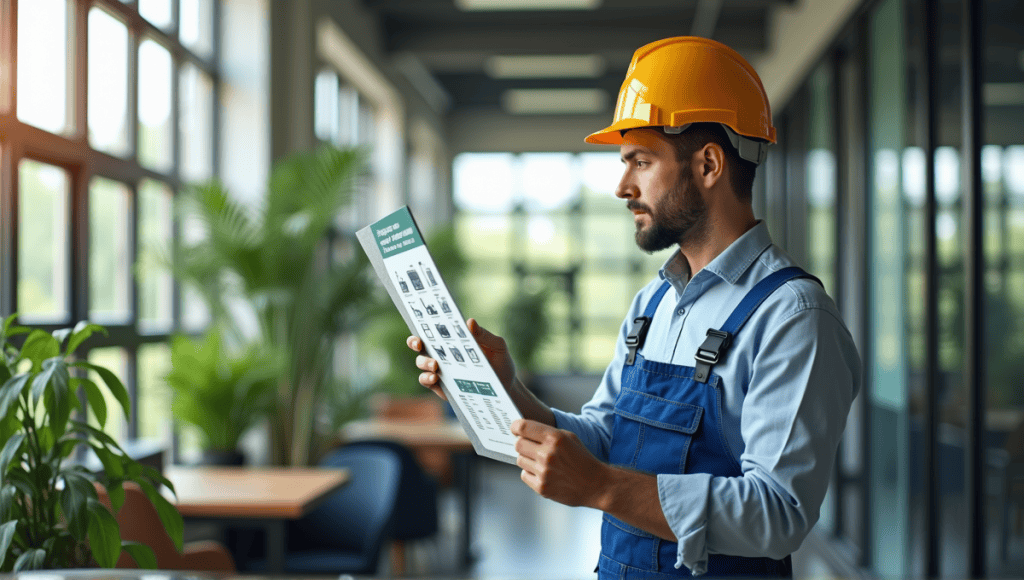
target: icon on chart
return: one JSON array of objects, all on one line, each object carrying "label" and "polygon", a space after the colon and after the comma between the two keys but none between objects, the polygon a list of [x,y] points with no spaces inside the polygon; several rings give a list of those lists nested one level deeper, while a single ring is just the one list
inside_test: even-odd
[{"label": "icon on chart", "polygon": [[409,302],[410,306],[414,313],[417,318],[421,318],[424,316],[423,315],[422,311],[416,308],[413,303]]},{"label": "icon on chart", "polygon": [[422,262],[418,262],[420,268],[425,270],[430,286],[437,286],[437,282],[430,268],[423,268]]},{"label": "icon on chart", "polygon": [[435,349],[436,352],[441,361],[447,361],[447,357],[444,348],[440,346],[436,346]]},{"label": "icon on chart", "polygon": [[423,290],[424,286],[419,276],[418,272],[414,269],[408,269],[407,273],[412,284],[415,290]]},{"label": "icon on chart", "polygon": [[435,295],[441,306],[442,311],[447,314],[451,314],[451,309],[445,298],[438,296],[440,295]]},{"label": "icon on chart", "polygon": [[479,357],[475,350],[475,349],[467,347],[466,352],[472,362],[479,363],[480,361]]},{"label": "icon on chart", "polygon": [[422,324],[421,326],[427,338],[433,340],[434,338],[432,331],[430,329],[428,324]]},{"label": "icon on chart", "polygon": [[444,338],[449,338],[451,337],[450,333],[447,328],[444,324],[434,324],[440,334]]},{"label": "icon on chart", "polygon": [[400,275],[396,272],[396,276],[398,280],[400,288],[403,293],[407,293],[409,292],[409,288],[407,283],[402,279]]},{"label": "icon on chart", "polygon": [[456,361],[460,362],[466,362],[460,351],[454,346],[449,346],[452,355]]},{"label": "icon on chart", "polygon": [[420,300],[429,315],[434,316],[438,314],[437,310],[433,305],[429,305],[424,302],[422,298]]},{"label": "icon on chart", "polygon": [[454,323],[454,327],[457,335],[461,338],[467,338],[466,334],[458,323]]}]

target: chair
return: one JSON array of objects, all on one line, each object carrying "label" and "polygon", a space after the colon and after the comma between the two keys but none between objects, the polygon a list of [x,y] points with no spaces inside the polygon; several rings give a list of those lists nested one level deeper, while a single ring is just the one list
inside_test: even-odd
[{"label": "chair", "polygon": [[[231,555],[224,546],[216,542],[206,541],[190,542],[184,545],[183,553],[179,553],[160,520],[155,508],[138,485],[133,482],[125,482],[123,486],[125,493],[125,501],[115,517],[119,525],[121,539],[145,544],[152,549],[156,557],[158,570],[183,570],[221,572],[235,572],[236,568]],[[116,568],[138,568],[137,564],[131,556],[126,553],[122,553],[117,563]],[[100,501],[110,509],[111,503],[104,487],[97,485]]]},{"label": "chair", "polygon": [[[374,445],[345,446],[330,452],[319,464],[324,467],[348,468],[352,478],[346,486],[335,492],[322,504],[304,517],[289,526],[289,544],[285,562],[286,572],[297,574],[374,574],[377,570],[382,546],[391,536],[402,471],[402,459],[398,452],[388,446]],[[254,569],[262,566],[254,562]]]},{"label": "chair", "polygon": [[384,440],[363,440],[350,443],[345,448],[374,447],[388,448],[398,455],[401,460],[401,473],[392,531],[392,573],[400,575],[405,573],[405,542],[429,538],[439,530],[437,482],[424,471],[411,451],[405,446],[397,442]]}]

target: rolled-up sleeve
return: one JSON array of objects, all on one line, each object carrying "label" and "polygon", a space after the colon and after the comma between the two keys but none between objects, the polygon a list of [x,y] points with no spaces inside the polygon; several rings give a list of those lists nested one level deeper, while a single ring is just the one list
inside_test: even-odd
[{"label": "rolled-up sleeve", "polygon": [[765,336],[754,362],[750,381],[742,405],[741,434],[745,447],[740,456],[741,477],[716,477],[706,474],[658,475],[658,488],[662,511],[679,541],[677,567],[684,565],[696,575],[706,573],[708,553],[781,559],[796,550],[818,519],[820,506],[826,493],[836,451],[853,400],[860,386],[860,361],[851,336],[832,311],[813,306],[793,313],[776,325]]}]

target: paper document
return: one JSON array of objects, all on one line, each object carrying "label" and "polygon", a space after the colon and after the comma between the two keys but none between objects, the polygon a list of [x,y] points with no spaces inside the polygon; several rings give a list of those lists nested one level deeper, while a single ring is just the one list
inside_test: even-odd
[{"label": "paper document", "polygon": [[[441,276],[410,211],[405,207],[358,231],[357,237],[396,306],[413,334],[422,339],[427,354],[438,361],[442,388],[478,454],[514,464],[517,456],[514,447],[516,438],[510,431],[511,422],[522,417],[474,338]],[[410,350],[410,366],[414,356]]]}]

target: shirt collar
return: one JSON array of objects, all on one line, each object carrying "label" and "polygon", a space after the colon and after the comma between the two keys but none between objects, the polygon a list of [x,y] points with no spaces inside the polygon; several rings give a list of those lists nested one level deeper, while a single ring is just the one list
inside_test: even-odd
[{"label": "shirt collar", "polygon": [[[763,220],[758,220],[755,226],[743,234],[714,259],[703,269],[718,276],[731,284],[736,284],[737,280],[746,272],[753,263],[772,243],[767,226]],[[691,275],[688,262],[682,253],[676,250],[659,271],[660,277],[672,283],[680,293],[688,282]]]}]

